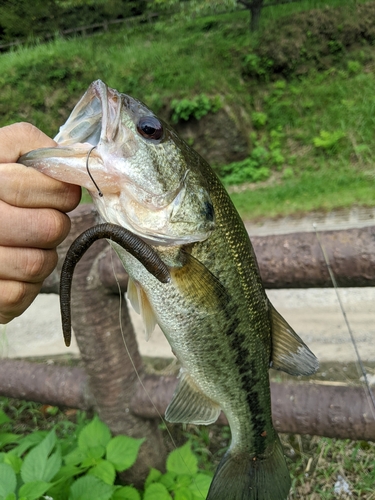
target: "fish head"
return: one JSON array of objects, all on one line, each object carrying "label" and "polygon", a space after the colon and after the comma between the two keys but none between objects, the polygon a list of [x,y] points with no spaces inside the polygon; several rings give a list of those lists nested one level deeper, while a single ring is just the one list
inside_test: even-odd
[{"label": "fish head", "polygon": [[136,99],[108,87],[98,79],[90,85],[55,138],[58,147],[34,150],[21,157],[18,161],[61,181],[80,185],[89,191],[100,214],[105,221],[123,226],[152,244],[161,245],[186,244],[207,239],[214,228],[214,211],[204,177],[199,169],[200,158],[169,126],[156,116],[142,103]]}]

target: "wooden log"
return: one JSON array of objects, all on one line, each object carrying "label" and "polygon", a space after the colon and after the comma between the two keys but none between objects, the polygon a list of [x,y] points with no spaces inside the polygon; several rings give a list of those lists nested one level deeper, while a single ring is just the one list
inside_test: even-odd
[{"label": "wooden log", "polygon": [[[272,414],[274,426],[278,432],[317,435],[336,438],[375,441],[375,425],[374,410],[371,406],[364,387],[350,386],[340,383],[316,381],[312,383],[271,383]],[[45,404],[83,409],[87,410],[94,407],[95,400],[88,384],[88,378],[83,368],[40,364],[24,361],[0,360],[0,394],[4,396],[36,401]],[[177,378],[152,375],[142,376],[142,385],[137,381],[132,392],[133,396],[129,403],[130,414],[139,418],[153,420],[157,423],[164,414],[177,384]],[[225,416],[221,414],[217,423],[223,425],[228,423]],[[119,410],[124,419],[129,413],[122,406]]]},{"label": "wooden log", "polygon": [[[326,264],[315,233],[300,232],[283,235],[260,236],[251,238],[265,288],[269,289],[296,288],[332,287]],[[321,232],[320,236],[338,284],[343,287],[356,287],[375,286],[375,225],[364,228]],[[99,278],[101,283],[109,290],[117,294],[118,286],[113,270],[114,269],[122,290],[126,290],[128,277],[116,255],[108,251],[100,257]],[[68,239],[59,248],[59,254],[62,259],[66,252],[68,242],[73,240],[86,229],[96,223],[96,214],[92,205],[82,205],[71,213],[72,221],[72,230]],[[57,269],[44,283],[42,292],[51,293],[58,293],[60,262]]]},{"label": "wooden log", "polygon": [[[298,383],[279,383],[271,382],[271,393],[273,424],[278,432],[317,435],[335,438],[375,441],[375,411],[370,404],[364,387],[349,386],[339,383],[330,382]],[[158,418],[163,415],[178,381],[173,377],[159,377],[149,375],[143,379],[143,386],[138,387],[135,397],[132,401],[131,408],[134,413],[145,418]],[[225,417],[222,413],[218,420],[218,424],[228,424]],[[152,395],[153,405],[149,400],[147,394]]]},{"label": "wooden log", "polygon": [[86,410],[92,408],[94,404],[94,400],[88,384],[88,376],[82,368],[34,363],[22,360],[18,360],[0,359],[0,394],[7,397],[37,402],[62,407],[68,407]]}]

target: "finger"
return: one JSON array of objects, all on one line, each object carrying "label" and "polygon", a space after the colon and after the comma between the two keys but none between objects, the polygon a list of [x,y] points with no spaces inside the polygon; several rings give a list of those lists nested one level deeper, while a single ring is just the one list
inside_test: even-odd
[{"label": "finger", "polygon": [[68,216],[56,210],[44,208],[40,209],[17,208],[0,201],[0,245],[14,247],[27,247],[48,249],[57,247],[65,238],[69,232],[70,228],[70,220]]},{"label": "finger", "polygon": [[61,211],[66,212],[73,210],[79,203],[81,195],[81,187],[60,182],[31,168],[26,167],[20,164],[14,164],[4,163],[0,165],[0,199],[11,205],[18,207],[41,208],[54,208]]},{"label": "finger", "polygon": [[45,147],[54,147],[57,143],[46,135],[36,127],[26,122],[22,122],[3,127],[0,130],[0,163],[13,163],[17,161],[20,156],[32,150]]},{"label": "finger", "polygon": [[54,270],[58,259],[56,250],[50,249],[44,250],[37,248],[28,248],[6,247],[0,246],[0,280],[9,280],[22,281],[32,283],[38,283],[43,282],[46,277]]},{"label": "finger", "polygon": [[42,283],[29,283],[14,281],[0,280],[0,288],[1,292],[0,297],[0,324],[6,324],[14,318],[20,315],[28,308],[40,291]]}]

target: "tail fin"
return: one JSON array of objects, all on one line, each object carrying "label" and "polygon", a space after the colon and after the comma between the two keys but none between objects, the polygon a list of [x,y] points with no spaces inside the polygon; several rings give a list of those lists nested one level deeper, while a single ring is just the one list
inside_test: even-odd
[{"label": "tail fin", "polygon": [[225,455],[219,465],[211,485],[207,498],[207,500],[286,500],[290,489],[291,483],[281,444],[277,436],[273,452],[267,458],[257,459],[249,454],[244,452],[239,453],[229,450]]}]

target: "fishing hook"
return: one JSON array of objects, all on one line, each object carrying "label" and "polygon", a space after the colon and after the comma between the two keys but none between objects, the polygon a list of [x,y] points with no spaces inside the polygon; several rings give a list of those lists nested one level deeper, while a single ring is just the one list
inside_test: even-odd
[{"label": "fishing hook", "polygon": [[98,192],[99,197],[103,197],[103,193],[102,192],[95,181],[89,169],[88,161],[91,153],[97,146],[93,146],[88,152],[86,159],[86,169],[90,178],[92,181]]}]

